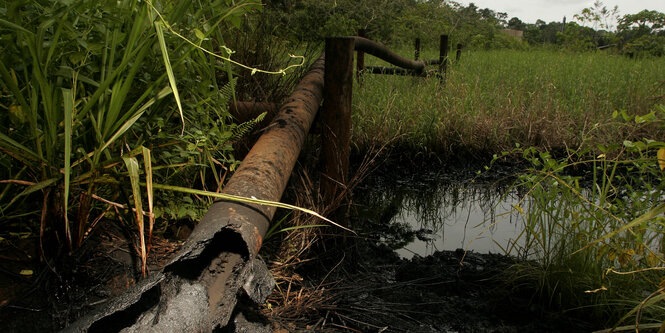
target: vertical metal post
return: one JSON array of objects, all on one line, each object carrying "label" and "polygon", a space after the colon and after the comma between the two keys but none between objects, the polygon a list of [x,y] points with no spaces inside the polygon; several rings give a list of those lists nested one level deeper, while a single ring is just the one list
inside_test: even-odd
[{"label": "vertical metal post", "polygon": [[[360,51],[357,51],[356,65],[356,78],[359,83],[361,78],[362,72],[364,69],[364,52]],[[357,35],[360,37],[366,37],[366,33],[365,29],[358,29],[358,31]]]},{"label": "vertical metal post", "polygon": [[441,80],[445,80],[446,73],[447,69],[447,64],[448,58],[447,60],[448,50],[448,35],[441,35],[440,38],[440,54],[439,58],[440,62],[439,69],[441,76]]},{"label": "vertical metal post", "polygon": [[456,58],[455,61],[458,62],[459,62],[460,58],[461,58],[462,48],[463,47],[461,43],[458,43],[457,46],[456,54]]},{"label": "vertical metal post", "polygon": [[325,38],[324,100],[322,110],[322,148],[321,157],[323,165],[323,172],[321,176],[321,191],[325,202],[331,202],[337,198],[344,188],[348,177],[350,146],[351,112],[352,95],[354,38],[350,37]]},{"label": "vertical metal post", "polygon": [[420,38],[416,38],[415,41],[414,45],[415,47],[415,52],[414,59],[417,60],[418,60],[420,56],[421,44]]}]

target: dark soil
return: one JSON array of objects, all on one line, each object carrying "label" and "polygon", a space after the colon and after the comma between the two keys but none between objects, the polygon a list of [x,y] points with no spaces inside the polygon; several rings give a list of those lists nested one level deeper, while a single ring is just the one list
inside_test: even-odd
[{"label": "dark soil", "polygon": [[317,332],[321,331],[338,332],[588,332],[593,330],[593,325],[555,309],[548,309],[537,304],[529,290],[521,290],[499,278],[514,261],[506,256],[494,254],[479,254],[460,250],[439,252],[427,257],[417,256],[410,260],[401,259],[388,247],[369,241],[358,241],[354,247],[355,256],[347,256],[341,261],[330,260],[327,266],[324,259],[302,267],[299,272],[312,286],[327,285],[329,292],[335,294],[333,304],[317,314],[326,319],[324,321],[311,314],[309,329],[292,327],[286,331]]},{"label": "dark soil", "polygon": [[[110,221],[103,222],[84,243],[70,255],[65,255],[61,260],[51,261],[48,265],[38,259],[38,239],[32,238],[2,241],[0,250],[0,332],[53,332],[58,331],[90,311],[101,306],[111,298],[120,294],[138,281],[141,277],[139,260],[131,240],[131,236],[125,233],[123,228]],[[182,242],[155,237],[148,262],[150,271],[159,270],[179,247]]]},{"label": "dark soil", "polygon": [[[311,250],[310,256],[316,259],[299,266],[293,275],[299,283],[285,283],[282,290],[275,293],[284,293],[287,288],[291,294],[303,294],[302,300],[292,296],[292,309],[286,310],[288,318],[273,318],[277,332],[480,332],[587,332],[602,328],[596,323],[586,322],[583,313],[548,307],[546,301],[538,300],[535,280],[532,285],[522,282],[514,286],[507,274],[516,259],[502,255],[457,251],[440,251],[426,257],[416,256],[410,260],[400,258],[392,249],[414,236],[391,227],[382,216],[390,207],[354,207],[360,210],[368,210],[375,215],[370,218],[356,212],[347,213],[352,225],[361,226],[358,237],[348,237],[344,240],[326,238]],[[475,174],[477,170],[484,170],[484,163],[467,164],[462,168],[441,163],[421,163],[416,158],[403,161],[391,160],[376,166],[372,175],[354,191],[354,196],[365,196],[366,192],[387,190],[404,183],[411,187],[426,188],[413,185],[421,182],[434,187],[441,181],[474,179],[479,182],[509,184],[523,166],[507,163],[492,165],[492,173]],[[264,311],[269,314],[279,312]]]},{"label": "dark soil", "polygon": [[[497,279],[514,260],[500,255],[468,253],[462,251],[440,252],[428,257],[415,257],[411,260],[401,259],[387,246],[368,240],[354,240],[350,238],[343,244],[336,244],[337,248],[344,247],[347,251],[325,251],[317,260],[301,266],[298,271],[307,285],[325,285],[331,301],[325,306],[327,310],[309,313],[311,325],[275,325],[275,332],[307,331],[312,332],[330,331],[339,332],[589,332],[592,326],[569,315],[539,306],[531,300],[532,295]],[[19,251],[16,243],[12,256],[8,255],[9,248],[5,247],[1,261],[0,290],[3,301],[0,308],[0,332],[55,332],[122,292],[140,278],[134,251],[117,227],[110,223],[106,227],[100,228],[81,249],[58,266],[57,275],[44,266],[41,271],[30,264],[25,250]],[[171,254],[176,251],[180,242],[157,240],[152,252],[151,269],[159,269]],[[35,275],[27,277],[15,272],[19,269],[35,269]],[[20,262],[22,252],[26,262]]]}]

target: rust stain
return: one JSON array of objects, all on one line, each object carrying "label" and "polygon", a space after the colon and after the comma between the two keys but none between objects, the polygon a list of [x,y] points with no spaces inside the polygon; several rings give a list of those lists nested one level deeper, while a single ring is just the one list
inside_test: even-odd
[{"label": "rust stain", "polygon": [[[312,66],[310,70],[299,83],[290,97],[289,102],[281,107],[279,112],[249,152],[241,165],[231,178],[225,187],[223,193],[274,201],[279,201],[284,190],[308,132],[310,128],[323,97],[323,80],[324,56],[322,55]],[[268,221],[260,221],[259,223],[266,224],[273,216],[275,208],[263,205],[248,204],[244,206],[252,207],[261,212],[267,217]],[[263,233],[267,230],[266,225],[258,225],[259,235],[263,238]]]},{"label": "rust stain", "polygon": [[255,249],[257,253],[258,253],[262,245],[262,241],[263,239],[261,234],[258,228],[257,229],[255,225],[254,228],[254,235],[256,240]]}]

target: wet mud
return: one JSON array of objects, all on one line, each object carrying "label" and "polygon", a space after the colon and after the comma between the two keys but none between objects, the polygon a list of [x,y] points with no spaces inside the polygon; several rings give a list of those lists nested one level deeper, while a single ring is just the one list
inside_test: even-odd
[{"label": "wet mud", "polygon": [[[539,305],[530,288],[511,284],[506,281],[504,275],[507,269],[515,262],[513,258],[496,254],[480,254],[461,250],[453,251],[440,251],[426,257],[416,256],[409,260],[400,258],[394,251],[385,245],[361,240],[355,244],[356,258],[346,257],[344,264],[331,267],[334,273],[321,276],[310,273],[317,270],[314,266],[303,268],[301,272],[311,282],[335,281],[330,284],[330,292],[335,293],[335,309],[325,314],[327,322],[304,332],[328,331],[333,332],[590,332],[595,328],[593,324],[582,321],[577,315]],[[318,271],[326,271],[319,266]]]}]

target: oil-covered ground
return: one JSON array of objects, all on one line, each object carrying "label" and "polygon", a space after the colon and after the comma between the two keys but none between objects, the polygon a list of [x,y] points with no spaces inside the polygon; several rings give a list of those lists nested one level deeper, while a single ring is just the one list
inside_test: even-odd
[{"label": "oil-covered ground", "polygon": [[[47,263],[40,260],[38,252],[38,239],[32,237],[20,240],[5,240],[0,248],[0,332],[57,332],[83,315],[103,306],[112,298],[119,295],[141,279],[139,260],[130,236],[126,232],[126,228],[121,227],[113,221],[101,221],[100,225],[82,245],[70,255],[63,255],[57,260],[51,260]],[[153,272],[161,269],[182,244],[182,240],[154,237],[151,254],[148,258],[148,270]]]},{"label": "oil-covered ground", "polygon": [[[476,176],[473,167],[464,171],[440,170],[424,172],[409,178],[402,174],[380,170],[357,189],[345,216],[358,235],[324,239],[312,247],[312,258],[300,264],[295,270],[302,286],[316,291],[310,296],[319,300],[307,300],[307,295],[298,296],[304,304],[301,313],[296,313],[297,323],[277,319],[265,326],[278,333],[291,332],[588,332],[601,327],[582,321],[583,313],[550,308],[537,298],[534,286],[526,284],[514,284],[507,273],[515,261],[515,257],[457,249],[445,244],[446,251],[438,251],[435,245],[424,253],[399,252],[415,242],[434,245],[449,229],[439,229],[433,221],[442,220],[440,208],[433,213],[425,209],[460,202],[471,197],[463,195],[441,198],[442,193],[464,193],[459,189],[478,182],[492,193],[499,194],[512,170],[497,171],[490,177]],[[88,311],[100,306],[132,285],[140,278],[133,248],[120,228],[109,221],[81,248],[62,262],[52,263],[53,267],[38,262],[34,242],[4,243],[0,259],[0,327],[1,332],[56,332]],[[158,238],[153,248],[151,269],[157,270],[177,249],[182,240]],[[403,223],[404,209],[414,209],[426,217],[415,224]],[[295,288],[291,290],[277,289],[275,293],[299,293]],[[489,195],[481,193],[489,201]]]},{"label": "oil-covered ground", "polygon": [[377,332],[590,332],[597,327],[580,319],[580,314],[564,312],[560,309],[553,309],[542,306],[534,297],[534,290],[528,286],[513,285],[505,280],[505,270],[515,262],[509,257],[496,254],[481,254],[462,251],[441,251],[425,257],[415,256],[409,260],[401,258],[385,245],[360,240],[353,247],[357,257],[345,256],[343,263],[328,267],[319,262],[303,267],[300,271],[304,279],[315,285],[323,282],[334,295],[334,304],[325,314],[318,313],[326,318],[305,329],[301,328],[284,331]]}]

